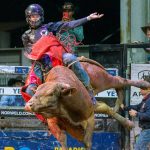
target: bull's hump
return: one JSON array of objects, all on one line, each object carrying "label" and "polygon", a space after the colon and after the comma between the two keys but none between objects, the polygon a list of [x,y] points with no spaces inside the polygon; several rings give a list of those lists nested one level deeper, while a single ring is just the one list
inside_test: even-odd
[{"label": "bull's hump", "polygon": [[63,74],[63,75],[71,73],[72,71],[68,68],[64,66],[57,66],[55,67],[51,70],[55,73],[59,74],[59,75]]},{"label": "bull's hump", "polygon": [[75,81],[79,79],[75,76],[75,75],[72,70],[66,67],[62,66],[57,66],[53,68],[52,68],[47,77],[46,80],[47,81],[54,80],[52,81],[57,80],[61,80],[59,81],[63,80],[67,80],[65,79],[70,80],[71,80]]}]

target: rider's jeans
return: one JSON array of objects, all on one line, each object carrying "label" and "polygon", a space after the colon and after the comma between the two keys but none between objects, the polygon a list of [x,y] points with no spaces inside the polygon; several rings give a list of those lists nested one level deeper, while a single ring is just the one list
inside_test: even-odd
[{"label": "rider's jeans", "polygon": [[146,130],[142,130],[139,136],[135,145],[135,150],[150,150],[150,129],[144,129]]},{"label": "rider's jeans", "polygon": [[[44,57],[42,57],[42,58],[39,62],[37,61],[34,62],[33,71],[30,72],[29,77],[29,84],[27,88],[26,89],[26,93],[30,95],[31,96],[33,96],[35,91],[34,91],[39,85],[41,83],[43,82],[43,72],[42,67],[47,73],[52,67],[52,65],[51,60],[48,55],[44,55]],[[41,81],[39,84],[39,79]]]},{"label": "rider's jeans", "polygon": [[[78,61],[76,56],[70,53],[66,53],[64,54],[63,55],[63,63],[67,66],[72,63],[74,64],[70,65],[72,66],[70,67],[73,72],[75,73],[79,80],[83,83],[85,87],[88,87],[90,83],[90,79],[88,75],[81,65],[79,61]],[[74,63],[72,62],[76,62]]]}]

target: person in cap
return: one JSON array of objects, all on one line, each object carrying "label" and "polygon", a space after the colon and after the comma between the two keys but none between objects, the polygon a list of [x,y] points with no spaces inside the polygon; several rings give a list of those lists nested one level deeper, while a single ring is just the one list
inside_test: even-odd
[{"label": "person in cap", "polygon": [[[101,18],[104,14],[93,13],[86,17],[68,22],[65,21],[51,22],[44,24],[44,11],[42,7],[38,4],[31,4],[26,8],[25,13],[26,21],[29,26],[29,30],[25,31],[26,32],[22,35],[22,39],[24,47],[24,53],[27,58],[31,60],[32,60],[32,66],[27,79],[25,85],[21,90],[22,95],[25,100],[28,101],[33,95],[34,94],[37,87],[44,82],[44,73],[47,74],[50,69],[58,65],[63,65],[67,66],[71,63],[72,65],[71,68],[84,85],[89,91],[89,92],[91,96],[90,80],[88,75],[80,64],[79,60],[78,62],[76,56],[66,48],[64,46],[56,37],[57,32],[61,32],[60,33],[65,31],[82,25],[92,20]],[[94,99],[94,96],[92,96],[92,99]],[[75,63],[72,64],[73,61]]]},{"label": "person in cap", "polygon": [[[135,150],[149,150],[150,148],[150,89],[144,89],[146,90],[140,89],[140,92],[143,97],[142,101],[138,104],[136,105],[132,105],[124,107],[124,110],[129,111],[129,115],[132,117],[138,117],[139,121],[139,127],[143,129],[142,130],[139,135],[135,145]],[[150,76],[144,76],[144,80],[150,82]]]},{"label": "person in cap", "polygon": [[[142,27],[141,28],[141,29],[147,38],[149,42],[150,40],[150,23],[148,23],[148,24]],[[139,41],[135,41],[132,43],[144,43],[140,41]]]},{"label": "person in cap", "polygon": [[24,85],[24,82],[22,77],[20,76],[15,77],[17,78],[10,78],[8,81],[8,86],[11,87],[20,87]]},{"label": "person in cap", "polygon": [[148,39],[149,41],[150,39],[150,23],[149,23],[145,26],[141,27],[142,30]]},{"label": "person in cap", "polygon": [[[76,27],[60,34],[58,34],[58,35],[60,39],[65,45],[66,47],[70,49],[74,52],[75,52],[75,46],[76,46],[82,43],[82,42],[84,38],[83,26],[82,25],[77,27]],[[62,7],[62,22],[68,22],[74,20],[75,20],[74,17],[76,10],[76,9],[73,3],[69,2],[65,2]]]},{"label": "person in cap", "polygon": [[[142,27],[141,28],[143,32],[147,38],[147,39],[150,44],[150,23],[148,23],[148,24]],[[144,50],[148,53],[150,53],[150,48],[144,48]],[[150,61],[150,55],[148,55],[147,58],[148,61]]]}]

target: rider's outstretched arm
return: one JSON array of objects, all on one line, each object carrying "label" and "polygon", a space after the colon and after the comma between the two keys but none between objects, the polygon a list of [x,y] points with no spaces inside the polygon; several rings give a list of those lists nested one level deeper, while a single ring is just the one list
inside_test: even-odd
[{"label": "rider's outstretched arm", "polygon": [[93,20],[98,19],[104,16],[104,14],[99,14],[95,12],[96,13],[93,13],[86,17],[79,19],[68,22],[64,22],[62,26],[61,25],[61,29],[69,29],[74,28],[78,26],[82,25],[87,22]]}]

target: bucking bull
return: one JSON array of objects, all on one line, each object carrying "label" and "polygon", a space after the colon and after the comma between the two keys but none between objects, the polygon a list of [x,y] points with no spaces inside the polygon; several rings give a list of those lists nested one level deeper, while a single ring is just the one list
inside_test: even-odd
[{"label": "bucking bull", "polygon": [[91,149],[92,144],[91,140],[94,127],[94,113],[102,113],[107,114],[111,116],[117,120],[126,128],[132,128],[133,126],[132,122],[127,119],[116,113],[123,101],[123,96],[122,92],[124,87],[131,86],[142,88],[146,88],[150,87],[150,84],[147,82],[142,80],[138,81],[133,81],[119,77],[120,76],[113,76],[107,73],[103,66],[96,62],[90,59],[84,58],[86,57],[81,57],[80,60],[83,67],[89,75],[94,92],[96,94],[100,92],[111,88],[115,88],[118,95],[117,103],[114,108],[110,107],[103,102],[97,102],[96,105],[93,105],[89,94],[84,86],[75,75],[72,70],[66,67],[62,66],[57,66],[51,69],[46,78],[45,82],[37,88],[36,92],[32,98],[26,103],[25,110],[33,112],[43,115],[47,120],[48,126],[51,132],[61,144],[63,150],[67,149],[65,130],[79,141],[83,142],[87,150]]}]

